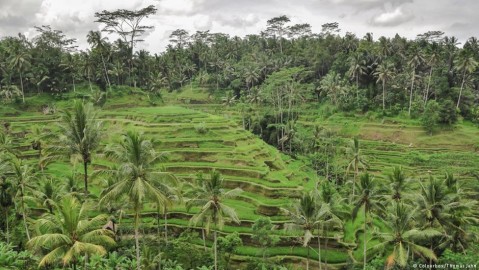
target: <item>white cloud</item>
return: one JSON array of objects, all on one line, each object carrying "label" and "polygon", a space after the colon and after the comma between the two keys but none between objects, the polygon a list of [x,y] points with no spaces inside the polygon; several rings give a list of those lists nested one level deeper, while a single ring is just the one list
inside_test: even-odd
[{"label": "white cloud", "polygon": [[409,21],[414,17],[411,13],[407,12],[404,12],[402,8],[401,7],[397,7],[397,8],[390,12],[384,12],[377,16],[372,19],[372,24],[382,26],[396,26],[408,21]]}]

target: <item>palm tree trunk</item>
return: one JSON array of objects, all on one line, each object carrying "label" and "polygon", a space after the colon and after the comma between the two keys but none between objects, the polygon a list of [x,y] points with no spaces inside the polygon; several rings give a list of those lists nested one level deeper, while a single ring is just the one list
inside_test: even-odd
[{"label": "palm tree trunk", "polygon": [[426,89],[425,100],[424,104],[424,108],[426,107],[428,100],[430,86],[432,78],[432,76],[433,68],[431,67],[429,76],[428,83]]},{"label": "palm tree trunk", "polygon": [[26,214],[25,207],[23,202],[23,198],[22,197],[22,202],[23,214],[22,212],[23,221],[28,241],[29,240],[31,239],[30,236],[26,219]]},{"label": "palm tree trunk", "polygon": [[23,75],[21,71],[20,73],[20,81],[21,85],[22,99],[23,105],[25,102],[24,88],[23,81]]},{"label": "palm tree trunk", "polygon": [[409,101],[409,106],[408,113],[409,117],[411,115],[411,111],[412,103],[413,92],[415,77],[415,70],[414,70],[412,78],[411,85]]},{"label": "palm tree trunk", "polygon": [[9,211],[8,210],[10,209],[6,208],[5,211],[6,228],[6,243],[9,244],[9,228],[8,217],[9,219],[8,213]]},{"label": "palm tree trunk", "polygon": [[165,237],[165,242],[168,243],[168,226],[167,213],[167,209],[165,205],[164,210],[164,221]]},{"label": "palm tree trunk", "polygon": [[202,228],[202,236],[204,248],[204,252],[205,251],[207,250],[206,245],[206,241],[205,230],[206,229]]},{"label": "palm tree trunk", "polygon": [[364,222],[363,235],[364,239],[363,246],[363,268],[364,270],[366,269],[367,257],[367,247],[366,243],[367,239],[366,232],[367,220],[367,216],[366,205],[364,205]]},{"label": "palm tree trunk", "polygon": [[84,187],[85,197],[87,196],[88,192],[88,162],[86,161],[83,162],[84,168]]},{"label": "palm tree trunk", "polygon": [[[318,266],[320,270],[322,269],[321,260],[321,240],[320,235],[321,231],[322,231],[324,230],[320,230],[319,225],[318,223]],[[324,224],[322,224],[321,226],[323,229],[324,225]]]},{"label": "palm tree trunk", "polygon": [[310,252],[310,248],[308,244],[307,247],[307,257],[306,266],[306,270],[309,270],[309,264]]},{"label": "palm tree trunk", "polygon": [[215,228],[214,233],[214,269],[217,270],[218,270],[217,259],[217,233]]},{"label": "palm tree trunk", "polygon": [[76,92],[76,88],[75,81],[74,77],[72,76],[73,90],[75,92]]},{"label": "palm tree trunk", "polygon": [[108,74],[106,67],[105,61],[102,53],[100,52],[101,57],[103,65],[103,70],[104,68],[105,75],[109,88],[110,91],[111,89],[111,84]]},{"label": "palm tree trunk", "polygon": [[136,209],[135,218],[135,229],[134,234],[135,240],[136,256],[137,266],[137,270],[141,270],[141,264],[139,238],[139,213],[138,209]]},{"label": "palm tree trunk", "polygon": [[[327,250],[328,245],[328,241],[329,239],[326,232],[323,234],[326,236],[325,243],[325,249]],[[328,258],[329,257],[325,256],[325,270],[329,269],[328,268]],[[328,228],[326,228],[326,231],[328,231]]]},{"label": "palm tree trunk", "polygon": [[383,112],[385,109],[385,81],[384,79],[382,84],[383,90],[383,95],[382,102]]},{"label": "palm tree trunk", "polygon": [[462,81],[459,95],[456,107],[456,109],[458,109],[460,104],[462,93],[464,87],[465,81],[466,72],[464,70],[463,77]]}]

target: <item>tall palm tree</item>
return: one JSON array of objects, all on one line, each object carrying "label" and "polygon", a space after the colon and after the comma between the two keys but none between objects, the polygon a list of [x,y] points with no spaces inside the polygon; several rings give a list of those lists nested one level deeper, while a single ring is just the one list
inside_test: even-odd
[{"label": "tall palm tree", "polygon": [[438,43],[432,43],[430,47],[428,55],[428,65],[430,66],[429,77],[424,98],[424,108],[426,107],[429,96],[429,94],[431,83],[433,71],[434,69],[438,64],[440,60],[441,55],[440,50]]},{"label": "tall palm tree", "polygon": [[363,57],[360,53],[355,53],[349,57],[348,60],[350,68],[349,69],[348,73],[350,77],[351,78],[355,78],[356,84],[356,85],[359,89],[359,78],[367,72],[366,62]]},{"label": "tall palm tree", "polygon": [[98,114],[91,103],[86,104],[81,102],[75,102],[73,112],[65,111],[62,116],[60,127],[60,137],[56,144],[52,146],[53,150],[71,155],[79,155],[83,163],[84,177],[84,190],[85,194],[88,194],[88,166],[91,162],[93,153],[100,143],[102,122],[98,120]]},{"label": "tall palm tree", "polygon": [[461,99],[467,75],[475,71],[479,64],[474,58],[473,56],[468,55],[465,53],[463,53],[456,59],[454,63],[457,71],[462,72],[462,81],[460,90],[456,106],[456,109],[458,109],[460,104]]},{"label": "tall palm tree", "polygon": [[385,109],[385,104],[386,88],[386,84],[389,80],[393,78],[394,74],[394,65],[390,62],[385,61],[387,62],[382,62],[377,68],[374,74],[378,79],[377,78],[377,83],[381,81],[382,83],[382,102],[383,112]]},{"label": "tall palm tree", "polygon": [[[285,211],[290,217],[292,223],[285,224],[285,230],[301,230],[303,233],[303,246],[307,248],[307,254],[306,269],[309,270],[309,260],[310,248],[309,243],[313,237],[313,232],[316,228],[325,223],[330,219],[330,207],[326,204],[321,204],[317,199],[313,193],[305,193],[292,207],[291,209]],[[318,241],[320,231],[318,229]],[[320,246],[318,252],[321,253]]]},{"label": "tall palm tree", "polygon": [[409,56],[408,65],[411,71],[411,82],[410,93],[409,102],[408,115],[412,114],[411,113],[413,94],[415,81],[417,76],[416,71],[419,65],[421,65],[424,61],[424,56],[421,50],[416,46],[414,46]]},{"label": "tall palm tree", "polygon": [[97,50],[100,54],[100,55],[102,62],[104,74],[106,80],[111,91],[111,83],[108,75],[108,71],[104,55],[109,48],[106,46],[108,42],[108,38],[102,36],[100,31],[89,31],[88,35],[87,36],[87,42],[92,46],[92,50]]},{"label": "tall palm tree", "polygon": [[349,147],[346,150],[348,156],[349,162],[347,167],[346,174],[349,174],[350,169],[354,169],[353,187],[352,191],[352,195],[354,198],[355,194],[355,190],[356,180],[359,174],[359,171],[361,167],[365,171],[368,167],[367,157],[363,155],[361,150],[360,145],[359,139],[355,137],[350,143]]},{"label": "tall palm tree", "polygon": [[74,196],[65,196],[60,202],[54,214],[47,213],[40,219],[36,221],[37,231],[39,235],[32,238],[27,244],[28,247],[39,252],[48,251],[42,258],[39,263],[39,267],[43,267],[61,261],[64,266],[72,265],[74,270],[81,255],[104,255],[107,253],[106,248],[115,244],[113,231],[101,228],[108,220],[108,215],[100,215],[89,218],[92,209],[85,203],[81,204]]},{"label": "tall palm tree", "polygon": [[100,204],[110,201],[122,199],[127,199],[134,212],[135,242],[137,265],[138,270],[141,268],[140,248],[139,239],[139,228],[141,221],[141,213],[146,202],[152,202],[158,205],[168,205],[170,202],[164,187],[164,179],[173,177],[171,174],[155,170],[154,164],[160,157],[153,148],[152,142],[137,132],[133,131],[128,131],[123,137],[119,144],[111,146],[106,150],[107,156],[111,158],[119,164],[117,171],[113,172],[118,178],[117,182],[106,189],[100,201]]},{"label": "tall palm tree", "polygon": [[25,103],[25,94],[23,78],[24,73],[25,73],[30,66],[31,64],[31,55],[30,55],[28,50],[20,48],[10,51],[11,55],[9,59],[9,64],[11,69],[17,71],[20,77],[20,87],[22,95],[22,102]]},{"label": "tall palm tree", "polygon": [[353,219],[356,218],[361,208],[363,208],[364,219],[363,230],[363,269],[366,269],[367,257],[367,234],[368,230],[367,225],[369,221],[367,216],[374,212],[378,213],[382,213],[384,210],[382,188],[376,180],[367,173],[364,174],[360,176],[360,180],[357,184],[358,188],[358,193],[354,201],[354,206],[352,214]]},{"label": "tall palm tree", "polygon": [[226,191],[224,188],[224,179],[219,172],[214,170],[210,172],[210,177],[201,181],[198,186],[191,193],[192,197],[186,201],[186,206],[188,210],[194,207],[201,207],[198,213],[191,218],[190,223],[195,226],[200,223],[203,223],[208,234],[213,224],[214,228],[213,231],[214,241],[214,269],[218,270],[217,245],[217,230],[222,229],[226,220],[229,219],[239,224],[240,222],[235,210],[231,207],[225,204],[224,200],[237,197],[242,191],[239,187],[232,190]]},{"label": "tall palm tree", "polygon": [[30,240],[30,234],[27,222],[27,214],[28,210],[27,201],[32,198],[29,194],[34,188],[33,184],[37,178],[37,174],[30,165],[24,164],[22,160],[18,158],[12,158],[10,161],[10,170],[12,182],[16,191],[14,198],[17,210],[21,213],[25,230],[28,240]]},{"label": "tall palm tree", "polygon": [[390,269],[397,265],[402,268],[406,267],[410,253],[421,257],[425,259],[434,260],[438,260],[433,250],[423,246],[422,243],[431,237],[442,235],[439,231],[432,229],[428,229],[422,230],[415,228],[414,214],[416,214],[414,209],[401,202],[396,202],[392,204],[384,221],[387,229],[380,232],[375,236],[382,241],[381,243],[371,248],[373,250],[384,251],[393,249],[391,253],[386,260],[386,269]]},{"label": "tall palm tree", "polygon": [[[339,194],[333,185],[330,181],[325,181],[317,186],[318,196],[317,200],[321,205],[320,209],[324,209],[319,216],[321,220],[321,228],[318,228],[318,231],[326,236],[325,247],[327,250],[329,238],[327,234],[330,228],[339,227],[343,225],[342,221],[351,217],[351,213],[349,207],[343,203],[346,201]],[[318,262],[320,269],[322,268],[321,259],[321,247],[320,236],[318,232]],[[326,270],[328,266],[328,257],[324,257]]]}]

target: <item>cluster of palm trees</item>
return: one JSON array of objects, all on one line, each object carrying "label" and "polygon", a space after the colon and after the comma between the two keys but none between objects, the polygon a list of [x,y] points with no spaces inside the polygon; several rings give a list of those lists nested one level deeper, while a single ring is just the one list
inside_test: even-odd
[{"label": "cluster of palm trees", "polygon": [[[39,171],[32,165],[20,158],[7,134],[2,132],[0,169],[1,174],[0,193],[2,211],[5,215],[5,235],[8,243],[10,238],[9,225],[12,205],[21,216],[28,248],[43,255],[38,266],[54,265],[59,262],[76,268],[81,258],[88,260],[88,256],[106,254],[108,249],[115,245],[116,224],[108,214],[93,214],[105,210],[97,205],[113,205],[124,210],[131,210],[133,217],[134,234],[137,268],[141,268],[140,234],[141,216],[145,207],[153,205],[165,212],[165,239],[167,239],[167,210],[174,202],[181,203],[185,197],[187,209],[195,208],[198,212],[191,219],[191,226],[202,225],[207,234],[214,230],[214,266],[218,267],[216,231],[221,230],[226,220],[240,223],[235,210],[224,203],[224,199],[233,198],[241,192],[239,188],[227,191],[223,187],[223,178],[219,172],[213,170],[209,177],[199,177],[196,185],[186,184],[184,191],[180,192],[181,181],[156,165],[167,159],[166,153],[156,153],[152,141],[136,131],[127,131],[118,143],[106,146],[104,152],[106,157],[117,164],[110,169],[104,169],[88,174],[88,167],[96,150],[99,146],[102,136],[102,123],[98,120],[96,110],[89,104],[75,102],[72,111],[64,112],[59,127],[59,136],[55,136],[52,140],[36,138],[35,145],[41,144],[43,149],[49,153],[50,157],[59,158],[66,155],[83,163],[83,174],[84,189],[82,193],[77,186],[77,178],[75,174],[62,184],[47,174]],[[107,185],[101,194],[92,194],[89,190],[89,175],[98,178],[107,179]],[[42,209],[40,215],[33,209]]]},{"label": "cluster of palm trees", "polygon": [[[479,225],[478,206],[472,195],[471,190],[464,188],[452,174],[446,174],[442,180],[429,175],[428,179],[416,180],[407,177],[401,167],[395,167],[383,181],[365,172],[361,175],[355,184],[357,192],[354,196],[350,193],[351,203],[342,194],[349,192],[325,180],[315,191],[303,194],[296,204],[284,211],[290,215],[292,223],[286,225],[287,229],[303,231],[302,241],[308,251],[314,249],[309,243],[316,233],[318,240],[319,267],[327,267],[327,262],[323,265],[321,261],[321,238],[330,239],[329,229],[338,233],[346,233],[345,224],[353,222],[357,219],[362,220],[363,226],[357,229],[363,238],[355,230],[356,244],[352,248],[362,249],[363,265],[365,270],[369,260],[376,256],[384,257],[384,265],[387,270],[396,266],[403,270],[412,260],[427,264],[435,263],[440,255],[446,248],[458,252],[465,252],[469,245],[478,241],[478,236],[472,227]],[[309,258],[305,267],[309,270]]]}]

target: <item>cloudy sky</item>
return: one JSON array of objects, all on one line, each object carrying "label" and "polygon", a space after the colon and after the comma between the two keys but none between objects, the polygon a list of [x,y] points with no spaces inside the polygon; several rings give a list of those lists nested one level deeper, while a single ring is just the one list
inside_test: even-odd
[{"label": "cloudy sky", "polygon": [[208,30],[242,36],[264,30],[268,19],[281,15],[286,15],[291,18],[292,23],[311,23],[314,32],[321,32],[321,24],[338,21],[343,32],[350,31],[361,37],[367,32],[373,32],[375,38],[382,36],[392,36],[398,33],[412,39],[418,34],[431,30],[440,30],[457,37],[462,41],[471,36],[479,36],[479,17],[476,12],[479,8],[479,0],[293,0],[132,0],[127,1],[107,0],[0,0],[0,36],[15,35],[20,32],[30,37],[35,36],[34,25],[49,25],[53,28],[64,31],[69,37],[77,38],[81,49],[86,47],[86,35],[89,30],[100,29],[100,25],[94,22],[94,13],[105,9],[112,10],[120,8],[137,9],[153,4],[158,8],[158,13],[144,22],[155,26],[155,30],[148,33],[140,47],[156,52],[161,52],[167,43],[169,34],[175,29],[182,28],[192,33],[198,30]]}]

